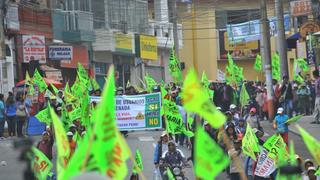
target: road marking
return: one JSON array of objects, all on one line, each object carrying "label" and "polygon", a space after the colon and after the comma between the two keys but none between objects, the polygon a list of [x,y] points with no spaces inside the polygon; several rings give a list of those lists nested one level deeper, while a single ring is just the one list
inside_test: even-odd
[{"label": "road marking", "polygon": [[139,141],[145,141],[146,142],[155,141],[153,137],[138,137]]}]

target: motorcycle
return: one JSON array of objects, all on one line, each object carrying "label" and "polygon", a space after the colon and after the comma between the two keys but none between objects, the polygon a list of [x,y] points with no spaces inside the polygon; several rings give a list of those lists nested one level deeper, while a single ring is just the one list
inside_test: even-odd
[{"label": "motorcycle", "polygon": [[188,164],[173,164],[173,165],[166,163],[162,163],[164,164],[160,164],[160,168],[162,168],[163,169],[162,174],[162,179],[165,180],[169,180],[168,175],[168,170],[170,170],[175,179],[176,180],[188,180],[187,176],[186,178],[184,171],[182,170],[186,168],[190,168],[192,167]]}]

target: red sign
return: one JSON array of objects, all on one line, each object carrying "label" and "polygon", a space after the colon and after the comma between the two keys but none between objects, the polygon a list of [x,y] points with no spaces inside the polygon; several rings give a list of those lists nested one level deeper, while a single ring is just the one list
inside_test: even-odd
[{"label": "red sign", "polygon": [[291,14],[293,16],[299,16],[308,15],[312,13],[312,5],[311,0],[300,0],[296,1],[292,1],[290,2]]},{"label": "red sign", "polygon": [[23,38],[23,62],[28,63],[32,60],[37,60],[41,63],[46,63],[46,53],[45,42],[45,38],[44,36],[30,35],[23,35],[22,40]]}]

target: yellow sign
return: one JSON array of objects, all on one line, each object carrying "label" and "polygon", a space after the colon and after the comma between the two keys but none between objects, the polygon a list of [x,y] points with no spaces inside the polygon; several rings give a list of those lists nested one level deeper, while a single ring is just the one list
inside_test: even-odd
[{"label": "yellow sign", "polygon": [[225,49],[226,51],[243,50],[247,50],[258,49],[259,45],[258,47],[258,41],[254,41],[239,43],[233,44],[229,44],[227,33],[226,31],[224,34]]},{"label": "yellow sign", "polygon": [[119,52],[128,53],[132,53],[130,54],[134,53],[132,51],[133,47],[132,43],[133,45],[133,36],[130,34],[126,34],[116,33],[114,34],[115,44],[115,50]]},{"label": "yellow sign", "polygon": [[153,36],[140,35],[140,57],[143,59],[153,60],[157,60],[158,59],[157,50],[157,38]]}]

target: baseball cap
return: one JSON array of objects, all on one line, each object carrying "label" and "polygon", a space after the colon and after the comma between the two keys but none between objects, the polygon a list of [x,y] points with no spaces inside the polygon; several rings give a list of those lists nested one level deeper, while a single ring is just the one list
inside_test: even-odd
[{"label": "baseball cap", "polygon": [[231,104],[229,108],[232,109],[236,108],[237,106],[235,104]]},{"label": "baseball cap", "polygon": [[316,168],[312,166],[313,167],[309,167],[307,171],[309,171],[307,172],[314,170],[312,171],[316,171]]},{"label": "baseball cap", "polygon": [[277,112],[278,114],[283,113],[284,109],[281,107],[279,108],[278,108]]},{"label": "baseball cap", "polygon": [[252,108],[251,107],[250,112],[256,113],[256,108]]},{"label": "baseball cap", "polygon": [[68,131],[66,135],[69,136],[73,136],[73,134],[70,130],[69,133]]},{"label": "baseball cap", "polygon": [[167,136],[169,134],[165,131],[163,131],[161,137]]}]

